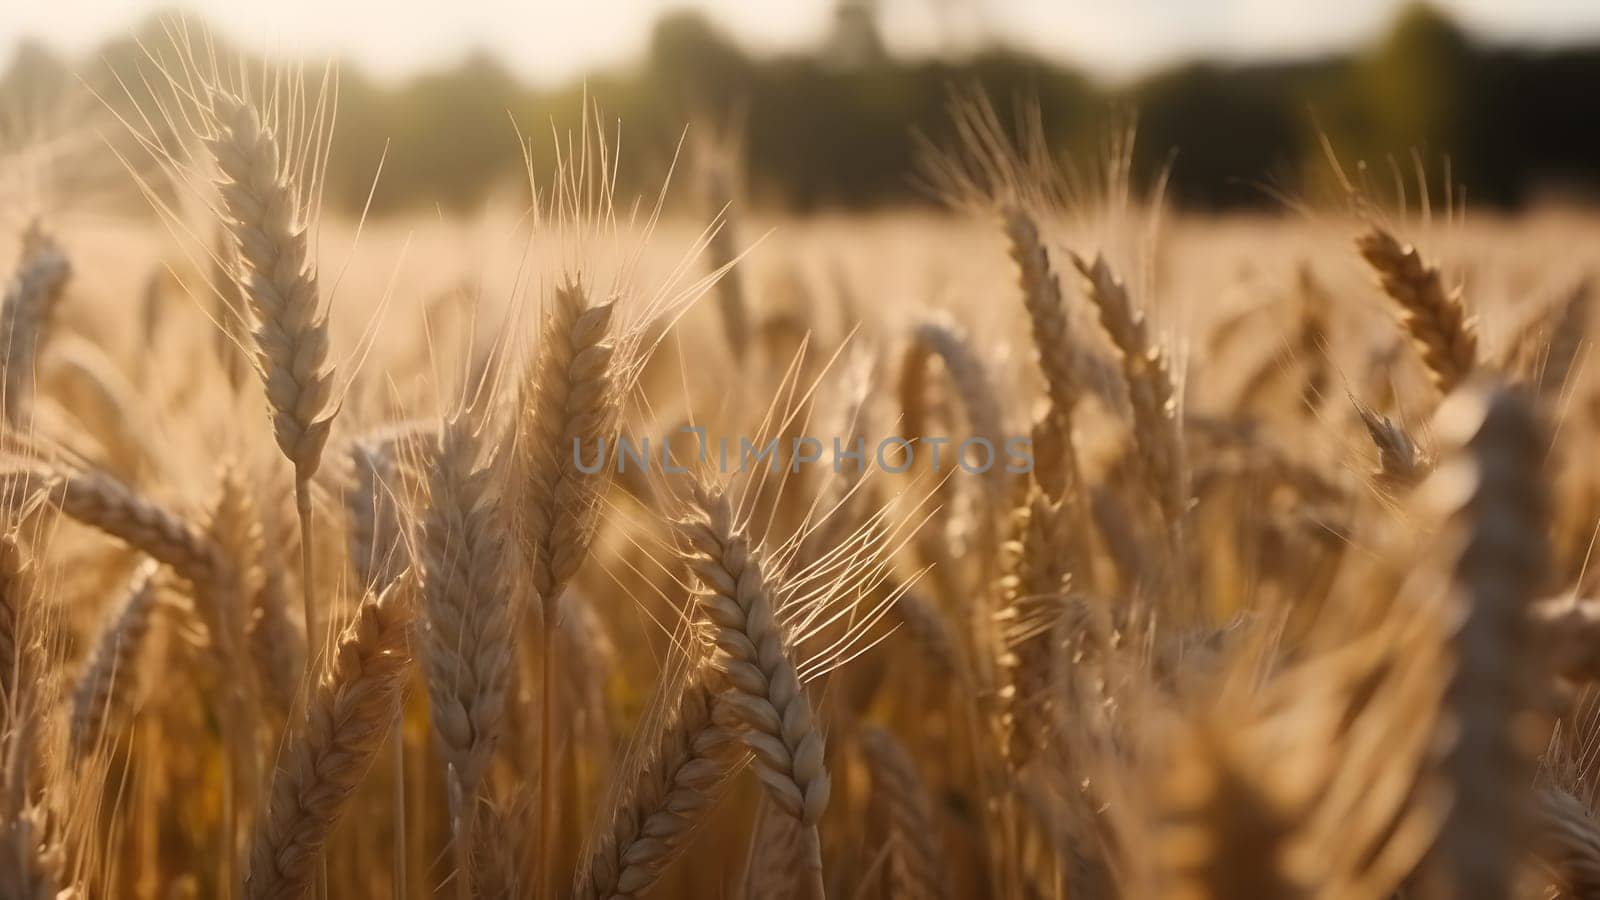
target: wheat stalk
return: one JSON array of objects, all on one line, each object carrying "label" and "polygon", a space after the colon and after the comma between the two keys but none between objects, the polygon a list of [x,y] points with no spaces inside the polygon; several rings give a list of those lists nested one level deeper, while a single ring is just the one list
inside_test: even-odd
[{"label": "wheat stalk", "polygon": [[1326,393],[1332,364],[1329,354],[1329,327],[1328,316],[1333,304],[1309,264],[1302,263],[1297,272],[1297,286],[1300,303],[1299,323],[1294,342],[1295,350],[1304,368],[1301,401],[1306,410],[1313,413],[1319,408]]},{"label": "wheat stalk", "polygon": [[743,360],[750,342],[750,315],[745,295],[742,272],[734,267],[740,253],[738,221],[734,210],[732,162],[725,151],[704,166],[704,184],[707,206],[716,218],[707,247],[711,271],[723,273],[716,283],[716,300],[726,343],[737,364]]}]

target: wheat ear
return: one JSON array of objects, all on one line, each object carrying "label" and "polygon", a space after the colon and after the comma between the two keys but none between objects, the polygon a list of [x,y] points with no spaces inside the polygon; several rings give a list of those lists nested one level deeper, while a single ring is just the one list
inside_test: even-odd
[{"label": "wheat ear", "polygon": [[79,894],[72,888],[61,889],[70,881],[64,877],[65,849],[59,829],[52,827],[48,809],[39,798],[43,791],[44,767],[39,756],[42,712],[33,705],[40,698],[30,693],[29,704],[17,710],[16,722],[0,733],[0,883],[8,900],[71,900]]},{"label": "wheat ear", "polygon": [[749,900],[794,900],[811,881],[803,862],[807,857],[808,831],[771,799],[771,794],[763,794],[757,806],[754,825],[749,830],[746,858],[744,862],[740,895]]},{"label": "wheat ear", "polygon": [[1038,361],[1045,378],[1047,392],[1056,414],[1069,421],[1082,392],[1076,375],[1074,356],[1076,344],[1071,333],[1058,275],[1053,268],[1034,216],[1018,206],[1003,211],[1003,226],[1009,242],[1011,257],[1018,268],[1023,303],[1028,315]]},{"label": "wheat ear", "polygon": [[393,492],[399,480],[392,442],[375,437],[365,437],[353,443],[349,452],[354,482],[347,498],[349,556],[360,584],[380,589],[394,579],[406,566],[404,533],[401,516]]},{"label": "wheat ear", "polygon": [[521,540],[532,567],[533,582],[547,613],[553,612],[561,589],[577,571],[588,551],[596,500],[604,482],[600,473],[585,473],[578,468],[579,454],[598,453],[614,427],[616,404],[612,382],[612,362],[616,343],[609,333],[615,301],[589,306],[585,287],[573,280],[556,290],[552,310],[544,324],[539,356],[525,387],[524,432],[519,438],[523,501],[519,503]]},{"label": "wheat ear", "polygon": [[1446,290],[1439,270],[1424,261],[1415,247],[1402,244],[1385,229],[1375,226],[1357,239],[1357,249],[1375,273],[1382,289],[1398,306],[1398,320],[1408,333],[1428,372],[1429,378],[1442,394],[1448,394],[1461,384],[1478,366],[1478,342],[1475,323],[1466,313],[1459,289]]},{"label": "wheat ear", "polygon": [[1150,336],[1145,314],[1135,305],[1124,283],[1098,253],[1091,262],[1073,254],[1072,261],[1083,279],[1084,291],[1097,311],[1102,326],[1119,355],[1133,413],[1139,459],[1147,476],[1146,482],[1169,522],[1175,522],[1184,514],[1189,502],[1189,486],[1183,459],[1181,426],[1178,414],[1177,390],[1166,349]]},{"label": "wheat ear", "polygon": [[1501,369],[1531,387],[1537,395],[1547,398],[1556,397],[1565,388],[1587,340],[1592,294],[1592,283],[1586,278],[1579,282],[1558,302],[1532,316],[1509,341],[1499,363]]},{"label": "wheat ear", "polygon": [[926,351],[938,357],[944,364],[973,428],[975,435],[995,439],[1004,436],[1000,417],[1002,407],[985,364],[967,334],[954,320],[942,316],[921,321],[912,329],[912,339]]},{"label": "wheat ear", "polygon": [[247,302],[241,286],[243,278],[238,272],[238,249],[228,229],[224,227],[218,230],[214,238],[210,271],[212,298],[212,315],[216,326],[213,343],[218,361],[232,390],[238,392],[249,377],[250,365],[246,349],[252,341],[247,324]]},{"label": "wheat ear", "polygon": [[262,689],[261,694],[274,712],[281,716],[288,714],[292,708],[303,668],[303,636],[295,629],[288,613],[288,592],[280,563],[276,558],[277,551],[268,545],[263,573],[252,598],[245,636],[250,659]]},{"label": "wheat ear", "polygon": [[269,805],[258,820],[252,843],[250,872],[245,887],[250,900],[301,900],[311,888],[324,845],[350,797],[376,757],[397,714],[411,658],[412,621],[405,597],[407,586],[403,579],[379,594],[366,596],[330,656],[328,667],[308,701],[305,725],[285,751],[285,764],[273,778]]},{"label": "wheat ear", "polygon": [[1528,400],[1509,389],[1490,386],[1461,391],[1447,399],[1437,415],[1435,431],[1454,452],[1424,486],[1420,501],[1445,514],[1454,552],[1450,604],[1441,615],[1453,628],[1454,673],[1443,697],[1449,729],[1437,767],[1454,800],[1423,870],[1423,896],[1471,899],[1510,896],[1527,820],[1525,786],[1532,778],[1535,749],[1528,731],[1537,679],[1530,611],[1545,576],[1547,508],[1540,472],[1548,444]]},{"label": "wheat ear", "polygon": [[1080,482],[1072,433],[1073,413],[1083,391],[1076,372],[1076,344],[1069,325],[1059,277],[1053,269],[1034,216],[1018,206],[1002,211],[1003,226],[1010,245],[1010,254],[1019,271],[1019,285],[1029,320],[1037,360],[1044,376],[1050,407],[1036,443],[1035,477],[1053,496],[1060,497],[1075,490]]},{"label": "wheat ear", "polygon": [[[1005,436],[1001,413],[1003,409],[983,360],[963,330],[950,319],[939,318],[922,321],[912,330],[912,341],[925,352],[938,357],[943,363],[971,428],[971,436],[988,440],[998,453]],[[1003,474],[1004,466],[990,466],[990,472]]]},{"label": "wheat ear", "polygon": [[[248,484],[240,468],[232,462],[224,462],[219,480],[219,489],[207,527],[208,536],[223,555],[227,563],[226,572],[234,580],[229,589],[221,594],[230,604],[215,611],[218,626],[227,628],[224,648],[242,648],[251,611],[246,604],[252,601],[264,581],[264,560],[266,545],[261,517]],[[245,679],[246,683],[253,684],[253,679]],[[254,674],[247,666],[246,672]]]},{"label": "wheat ear", "polygon": [[1045,739],[1058,656],[1054,626],[1061,613],[1069,577],[1068,556],[1071,550],[1063,501],[1050,499],[1040,487],[1030,491],[1028,501],[1013,513],[1013,536],[1005,546],[1005,572],[999,583],[1003,605],[994,613],[1000,644],[999,664],[1006,676],[1001,730],[1006,739],[1005,753],[1014,765],[1022,766]]},{"label": "wheat ear", "polygon": [[830,779],[826,768],[823,736],[817,727],[778,621],[761,563],[744,532],[735,525],[733,508],[726,495],[715,489],[696,488],[688,515],[678,521],[678,531],[686,545],[686,558],[703,589],[697,598],[698,611],[711,629],[717,649],[712,661],[726,681],[716,706],[716,715],[744,727],[744,739],[754,754],[756,771],[774,804],[801,825],[803,846],[801,860],[807,871],[806,882],[810,897],[823,897],[822,865],[817,827],[830,795]]},{"label": "wheat ear", "polygon": [[635,781],[617,798],[608,822],[579,877],[575,896],[587,900],[602,900],[631,897],[647,889],[686,848],[689,838],[721,795],[723,787],[742,761],[736,732],[714,721],[712,712],[716,699],[703,671],[690,673],[674,704],[671,716],[661,723]]},{"label": "wheat ear", "polygon": [[932,800],[914,761],[899,740],[883,728],[867,727],[860,734],[861,747],[873,785],[873,802],[881,808],[888,831],[890,850],[886,889],[888,896],[937,900],[951,895],[939,840],[939,825],[934,814]]},{"label": "wheat ear", "polygon": [[70,724],[70,748],[75,758],[82,758],[97,747],[108,723],[127,702],[137,681],[136,662],[151,624],[157,598],[154,580],[156,564],[152,561],[142,565],[135,573],[118,613],[107,622],[74,688]]},{"label": "wheat ear", "polygon": [[70,262],[51,238],[34,222],[23,236],[21,262],[6,290],[0,311],[0,402],[6,421],[13,426],[21,426],[31,405],[38,352],[49,334],[52,317],[71,272]]},{"label": "wheat ear", "polygon": [[498,474],[491,460],[484,460],[470,418],[463,413],[444,423],[431,464],[428,504],[423,523],[424,605],[430,626],[424,654],[434,730],[439,739],[452,788],[450,800],[458,857],[458,879],[469,882],[471,867],[467,863],[473,848],[473,825],[480,788],[502,735],[514,649],[514,620],[504,560]]},{"label": "wheat ear", "polygon": [[1600,827],[1591,811],[1568,792],[1552,788],[1544,788],[1536,796],[1533,844],[1538,856],[1562,890],[1561,897],[1584,898],[1600,896]]},{"label": "wheat ear", "polygon": [[18,701],[17,689],[23,682],[23,657],[19,652],[24,625],[24,610],[28,603],[29,581],[25,562],[14,534],[7,532],[0,535],[0,723],[7,722]]},{"label": "wheat ear", "polygon": [[314,601],[311,480],[317,470],[335,416],[333,367],[329,360],[329,337],[300,196],[273,131],[250,102],[225,92],[212,92],[215,131],[206,140],[220,174],[218,185],[225,210],[224,223],[237,246],[243,293],[252,313],[257,370],[263,380],[278,448],[294,467],[297,512],[301,523],[303,595],[309,666],[320,636]]},{"label": "wheat ear", "polygon": [[218,185],[226,212],[224,222],[238,249],[243,293],[253,316],[257,363],[273,413],[274,436],[281,451],[294,467],[297,481],[307,481],[316,473],[333,419],[333,369],[328,360],[329,339],[299,193],[284,163],[276,135],[251,103],[227,93],[214,93],[216,133],[206,140],[221,175]]},{"label": "wheat ear", "polygon": [[[217,613],[231,602],[226,595],[235,588],[235,575],[225,553],[206,533],[182,517],[138,493],[112,476],[101,472],[73,472],[44,469],[14,469],[0,475],[0,482],[7,489],[43,488],[67,517],[104,532],[172,568],[178,575],[195,586],[200,599],[202,621],[211,629],[218,625]],[[211,637],[222,646],[230,634],[221,629]]]},{"label": "wheat ear", "polygon": [[1429,470],[1429,462],[1404,427],[1359,401],[1353,400],[1355,408],[1369,437],[1379,453],[1379,464],[1374,476],[1379,484],[1393,492],[1412,487],[1426,476]]},{"label": "wheat ear", "polygon": [[923,652],[934,668],[942,675],[963,684],[970,683],[971,677],[960,649],[961,643],[956,631],[936,604],[921,593],[909,591],[901,594],[895,602],[892,613],[909,636]]},{"label": "wheat ear", "polygon": [[[471,880],[474,900],[522,900],[528,896],[522,851],[523,839],[534,805],[530,793],[525,789],[507,801],[488,800],[482,804],[478,814],[477,828],[482,835],[474,847],[470,862],[472,866]],[[397,893],[396,897],[405,897],[405,893]]]},{"label": "wheat ear", "polygon": [[210,586],[220,582],[227,567],[220,548],[198,528],[175,513],[157,504],[115,479],[102,473],[58,473],[51,495],[67,516],[104,532],[172,567],[179,575],[196,584]]}]

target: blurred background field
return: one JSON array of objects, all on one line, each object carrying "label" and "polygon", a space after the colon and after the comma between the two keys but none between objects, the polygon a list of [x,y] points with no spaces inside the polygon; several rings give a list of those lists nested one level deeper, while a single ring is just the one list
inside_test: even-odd
[{"label": "blurred background field", "polygon": [[[1094,68],[1046,49],[1022,49],[994,23],[1025,21],[1018,8],[992,0],[816,0],[771,5],[770,18],[809,22],[777,46],[747,47],[724,26],[727,10],[656,9],[641,47],[620,51],[626,59],[574,59],[571,74],[529,79],[517,54],[459,34],[447,42],[454,62],[412,61],[373,76],[360,62],[340,61],[338,129],[329,160],[328,205],[350,213],[365,206],[381,158],[382,176],[370,201],[378,215],[432,209],[448,216],[479,208],[500,189],[525,185],[519,132],[541,136],[573,126],[585,93],[621,124],[621,193],[654,192],[683,136],[736,135],[750,202],[782,213],[932,204],[911,174],[919,138],[947,143],[951,90],[981,90],[1003,109],[1037,102],[1051,146],[1064,151],[1091,147],[1111,122],[1135,117],[1140,135],[1134,174],[1147,183],[1171,161],[1170,196],[1185,208],[1273,210],[1323,196],[1329,173],[1322,137],[1345,159],[1368,159],[1387,182],[1390,162],[1410,175],[1417,158],[1437,192],[1449,178],[1478,209],[1589,201],[1600,188],[1600,126],[1591,92],[1600,81],[1600,21],[1582,5],[1556,0],[1502,7],[1499,22],[1521,15],[1538,30],[1471,24],[1473,10],[1387,2],[1350,4],[1377,25],[1332,48],[1313,40],[1322,22],[1338,34],[1341,10],[1306,8],[1297,43],[1261,37],[1246,54],[1179,48],[1144,64],[1108,69],[1105,60],[1140,60],[1151,51],[1134,43],[1103,48]],[[169,45],[170,12],[152,8],[135,31],[84,48],[44,42],[51,19],[37,12],[0,31],[0,148],[46,150],[52,185],[66,195],[83,182],[126,183],[101,151],[101,137],[121,132],[91,87],[117,112],[128,113],[147,91],[136,70],[145,48]],[[241,37],[245,54],[286,50],[258,34],[232,35],[226,7],[183,13],[194,34],[214,29],[219,46]],[[598,6],[586,20],[580,10],[549,16],[546,43],[621,26]],[[1088,33],[1117,12],[1058,12],[1033,16],[1045,28]],[[1207,3],[1132,4],[1155,21],[1206,21]],[[1211,4],[1244,26],[1289,15],[1281,10],[1251,18],[1250,4]],[[896,26],[917,21],[938,25],[908,49]],[[552,142],[531,141],[536,171],[547,169]],[[538,14],[524,11],[505,28],[539,28]],[[93,17],[92,4],[64,6],[58,16]],[[313,70],[324,60],[290,47]],[[125,17],[145,4],[112,3]],[[471,2],[439,27],[477,10]]]}]

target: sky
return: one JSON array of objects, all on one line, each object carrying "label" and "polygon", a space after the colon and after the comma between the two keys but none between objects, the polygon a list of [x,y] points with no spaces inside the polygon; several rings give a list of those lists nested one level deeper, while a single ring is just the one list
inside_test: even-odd
[{"label": "sky", "polygon": [[[470,52],[487,49],[529,82],[551,84],[635,58],[645,47],[652,23],[664,12],[687,7],[701,10],[741,42],[759,52],[804,47],[824,36],[832,20],[834,0],[266,0],[180,0],[176,7],[196,12],[225,36],[253,48],[307,59],[336,54],[382,78],[397,79],[419,71],[448,66]],[[1404,0],[1024,0],[881,0],[883,29],[893,49],[911,54],[988,38],[1071,62],[1111,79],[1128,77],[1173,62],[1202,56],[1227,59],[1283,58],[1351,46],[1381,31]],[[36,39],[61,50],[80,55],[158,11],[175,8],[170,0],[0,0],[0,68],[5,65],[19,40]],[[1488,40],[1537,44],[1600,38],[1600,0],[1434,0],[1434,4]]]}]

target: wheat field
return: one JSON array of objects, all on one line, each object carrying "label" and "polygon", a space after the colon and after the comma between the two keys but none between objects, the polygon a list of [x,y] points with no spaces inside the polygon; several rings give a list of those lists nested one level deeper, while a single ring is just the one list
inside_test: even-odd
[{"label": "wheat field", "polygon": [[1209,217],[1172,212],[1128,174],[1126,133],[1070,167],[971,98],[952,107],[958,140],[928,149],[920,174],[945,209],[791,219],[746,204],[726,144],[687,142],[660,197],[616,193],[614,125],[595,109],[577,133],[554,136],[555,164],[469,218],[320,215],[330,88],[288,73],[249,78],[182,44],[151,73],[164,88],[102,146],[136,206],[54,190],[35,153],[4,157],[0,386],[0,898],[1471,898],[1600,897],[1595,767],[1600,620],[1590,559],[1600,524],[1600,388],[1591,364],[1590,278],[1600,265],[1600,223],[1579,210],[1479,218],[1448,197],[1374,189],[1362,168],[1329,163],[1340,191],[1276,215]]}]

